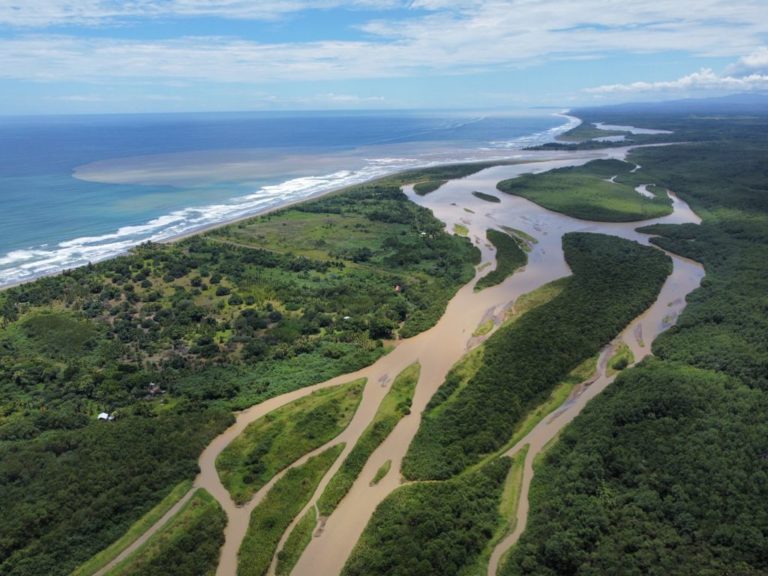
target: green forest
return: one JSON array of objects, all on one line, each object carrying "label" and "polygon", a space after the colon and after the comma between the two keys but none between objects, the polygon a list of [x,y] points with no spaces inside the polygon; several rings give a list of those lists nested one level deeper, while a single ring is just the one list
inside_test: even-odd
[{"label": "green forest", "polygon": [[528,411],[544,400],[558,383],[579,364],[594,355],[632,320],[652,303],[671,269],[670,259],[658,250],[619,238],[596,234],[572,233],[564,236],[563,243],[566,260],[574,274],[559,295],[494,333],[486,343],[482,364],[464,385],[456,372],[452,372],[427,406],[418,432],[403,462],[403,474],[410,479],[444,479],[454,475],[505,444],[511,437],[515,427]]},{"label": "green forest", "polygon": [[205,490],[199,489],[176,515],[144,544],[125,560],[108,572],[108,576],[166,576],[170,574],[177,576],[214,576],[218,564],[219,551],[224,542],[224,529],[226,525],[226,516],[216,500]]},{"label": "green forest", "polygon": [[216,462],[216,468],[222,483],[227,489],[236,503],[241,505],[249,501],[255,492],[270,481],[275,475],[306,454],[330,441],[344,430],[352,419],[362,397],[365,378],[350,383],[316,391],[267,414],[252,423],[222,451]]},{"label": "green forest", "polygon": [[252,512],[248,531],[239,551],[238,572],[239,576],[264,576],[267,572],[282,536],[290,524],[310,499],[319,482],[344,448],[344,444],[337,444],[318,455],[311,457],[303,465],[291,468],[277,481],[264,498]]},{"label": "green forest", "polygon": [[637,116],[625,111],[584,111],[584,116],[617,123],[672,129],[685,144],[660,149],[646,148],[633,152],[631,159],[641,165],[650,179],[676,192],[703,218],[702,225],[655,226],[645,231],[661,235],[653,241],[667,249],[702,262],[707,273],[700,289],[689,295],[688,306],[675,327],[660,336],[653,345],[655,357],[623,373],[605,393],[593,400],[539,464],[532,486],[532,509],[528,528],[500,573],[504,576],[528,574],[544,575],[641,574],[675,575],[768,574],[768,517],[764,503],[768,500],[768,272],[768,140],[768,118],[682,118],[662,114]]},{"label": "green forest", "polygon": [[[122,537],[131,526],[192,481],[202,449],[233,422],[232,411],[362,367],[390,352],[392,339],[413,336],[434,325],[457,289],[472,279],[480,252],[465,238],[449,233],[430,212],[409,201],[399,185],[415,184],[422,193],[491,165],[473,164],[409,171],[169,244],[144,244],[125,256],[0,291],[0,574],[11,576],[66,575]],[[670,213],[668,198],[645,199],[633,189],[641,183],[676,193],[704,219],[701,225],[659,225],[642,228],[657,246],[703,263],[707,275],[677,323],[654,342],[653,357],[627,370],[569,426],[536,464],[528,528],[503,565],[499,576],[685,575],[768,574],[768,162],[768,117],[688,116],[647,109],[640,115],[621,107],[578,111],[585,122],[551,149],[589,149],[610,145],[589,140],[604,135],[592,122],[668,129],[674,134],[629,136],[632,143],[679,142],[673,146],[636,148],[625,162],[610,160],[502,182],[498,188],[583,219],[633,221]],[[453,369],[426,408],[420,428],[403,462],[403,475],[414,482],[395,491],[379,506],[343,571],[345,575],[469,574],[481,569],[489,544],[509,527],[501,515],[510,461],[493,457],[575,368],[582,366],[653,301],[670,270],[669,258],[658,250],[614,237],[578,232],[564,236],[564,251],[573,276],[548,288],[548,296],[495,331],[478,350]],[[297,458],[334,438],[347,424],[359,402],[362,381],[309,396],[256,423],[218,462],[226,483],[241,502]],[[222,536],[223,513],[207,493],[199,491],[144,551],[117,569],[124,574],[210,574]],[[264,574],[283,532],[300,512],[343,448],[339,444],[283,475],[259,506],[240,556],[243,573]],[[377,414],[320,499],[319,511],[326,515],[339,504],[371,454],[409,410],[419,366],[412,366],[393,383]],[[499,257],[499,270],[480,281],[492,286],[524,263],[529,239],[488,231]],[[316,518],[313,510],[297,526],[281,558],[285,573],[310,539]]]},{"label": "green forest", "polygon": [[[201,449],[232,422],[231,410],[368,365],[387,351],[383,339],[416,334],[436,323],[453,293],[473,277],[480,252],[467,240],[448,234],[431,212],[410,202],[399,189],[400,183],[472,173],[484,164],[415,171],[364,185],[168,245],[144,244],[128,255],[42,279],[0,292],[0,510],[0,573],[10,576],[66,574],[114,541],[183,480],[194,478]],[[100,412],[108,413],[114,420],[97,421]]]},{"label": "green forest", "polygon": [[421,576],[433,574],[457,574],[478,557],[500,521],[498,509],[504,484],[510,464],[510,459],[502,458],[492,461],[479,469],[444,482],[425,482],[400,487],[379,505],[342,571],[342,576]]}]

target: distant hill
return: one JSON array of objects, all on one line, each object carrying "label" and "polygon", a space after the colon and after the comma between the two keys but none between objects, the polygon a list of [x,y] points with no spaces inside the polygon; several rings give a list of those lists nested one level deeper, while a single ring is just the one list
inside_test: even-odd
[{"label": "distant hill", "polygon": [[611,117],[639,113],[652,116],[685,115],[693,116],[700,115],[755,115],[764,116],[768,115],[768,93],[745,93],[709,98],[686,99],[658,102],[643,102],[594,107],[585,107],[577,108],[572,111],[576,116],[603,116],[607,119]]}]

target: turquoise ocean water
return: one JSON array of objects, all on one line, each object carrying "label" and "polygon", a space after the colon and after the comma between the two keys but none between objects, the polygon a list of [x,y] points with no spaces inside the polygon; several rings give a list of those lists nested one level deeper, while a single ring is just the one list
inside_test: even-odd
[{"label": "turquoise ocean water", "polygon": [[350,184],[403,169],[454,161],[510,157],[524,147],[549,141],[571,124],[568,118],[547,113],[525,114],[331,112],[325,113],[247,113],[22,117],[0,118],[0,287],[111,257],[147,240],[160,241]]}]

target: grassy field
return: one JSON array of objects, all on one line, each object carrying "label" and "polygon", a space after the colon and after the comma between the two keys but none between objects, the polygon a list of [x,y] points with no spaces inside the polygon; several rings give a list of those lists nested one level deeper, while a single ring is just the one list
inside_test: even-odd
[{"label": "grassy field", "polygon": [[192,481],[186,480],[177,486],[157,505],[129,528],[127,532],[118,540],[72,572],[72,576],[91,576],[114,559],[152,526],[185,495],[192,489]]},{"label": "grassy field", "polygon": [[289,469],[283,477],[278,480],[260,504],[253,510],[248,531],[239,551],[238,576],[262,576],[266,574],[283,533],[309,500],[317,485],[344,448],[344,444],[339,444],[312,458],[301,466]]},{"label": "grassy field", "polygon": [[468,227],[462,224],[456,223],[453,227],[453,231],[455,235],[463,237],[467,237],[469,233],[469,231]]},{"label": "grassy field", "polygon": [[414,185],[414,192],[418,195],[423,196],[433,192],[437,190],[447,182],[447,180],[428,180],[424,181],[418,182]]},{"label": "grassy field", "polygon": [[387,476],[391,468],[391,464],[392,464],[391,460],[387,460],[385,463],[380,466],[370,483],[371,486],[378,484],[383,478]]},{"label": "grassy field", "polygon": [[489,319],[481,323],[475,330],[472,335],[475,337],[483,336],[487,334],[493,330],[495,324],[493,319]]},{"label": "grassy field", "polygon": [[276,569],[277,576],[288,576],[298,561],[301,555],[310,542],[317,523],[317,513],[315,507],[311,507],[294,527],[285,543],[283,547],[278,553],[278,559]]},{"label": "grassy field", "polygon": [[487,238],[494,246],[496,250],[496,268],[492,271],[480,279],[475,286],[476,291],[500,284],[517,270],[526,264],[527,258],[525,251],[521,247],[520,242],[515,238],[505,233],[490,228],[487,232]]},{"label": "grassy field", "polygon": [[171,573],[177,576],[211,576],[215,573],[219,557],[219,550],[224,540],[223,531],[226,524],[226,516],[214,498],[203,489],[199,489],[179,512],[138,550],[108,573],[109,576],[164,576]]},{"label": "grassy field", "polygon": [[330,441],[344,430],[351,420],[362,397],[365,380],[361,379],[347,384],[320,390],[297,400],[253,422],[219,455],[216,464],[220,476],[236,503],[241,504],[246,502],[277,473],[307,453]]},{"label": "grassy field", "polygon": [[[636,185],[649,183],[644,172],[630,173],[634,165],[616,160],[595,160],[583,166],[553,170],[539,174],[530,174],[500,182],[497,188],[503,192],[521,196],[551,210],[577,218],[595,221],[639,221],[671,214],[671,201],[665,196],[650,199],[635,192]],[[607,181],[614,176],[618,176],[615,182]]]},{"label": "grassy field", "polygon": [[523,245],[522,247],[527,253],[531,250],[534,245],[538,243],[537,239],[524,231],[507,226],[500,226],[504,231],[522,241]]},{"label": "grassy field", "polygon": [[572,278],[569,276],[548,283],[538,288],[519,297],[514,303],[508,314],[507,324],[518,320],[526,313],[550,301],[559,295],[566,287]]},{"label": "grassy field", "polygon": [[413,364],[404,370],[396,377],[373,419],[339,469],[328,484],[318,501],[318,508],[322,516],[330,515],[350,489],[362,470],[371,454],[386,438],[401,419],[410,413],[410,406],[420,373],[420,364]]}]

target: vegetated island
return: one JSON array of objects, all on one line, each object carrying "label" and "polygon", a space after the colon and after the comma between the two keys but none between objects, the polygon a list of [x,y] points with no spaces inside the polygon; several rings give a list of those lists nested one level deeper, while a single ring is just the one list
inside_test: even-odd
[{"label": "vegetated island", "polygon": [[647,175],[642,169],[634,173],[634,164],[617,160],[594,160],[582,166],[562,168],[538,174],[528,174],[500,182],[497,187],[502,192],[521,196],[546,208],[585,220],[613,222],[640,221],[667,215],[672,212],[671,201],[666,195],[650,198],[639,193],[634,189],[638,186],[649,183]]},{"label": "vegetated island", "polygon": [[501,199],[496,196],[482,192],[478,191],[472,191],[472,195],[488,202],[495,203],[500,203]]},{"label": "vegetated island", "polygon": [[[1,293],[0,369],[4,415],[0,423],[0,504],[5,547],[0,553],[0,566],[5,574],[65,573],[126,531],[131,521],[171,502],[194,472],[194,459],[204,445],[231,421],[229,410],[333,375],[344,357],[343,344],[367,342],[362,364],[382,353],[377,312],[406,299],[405,316],[388,316],[390,335],[429,325],[431,301],[417,305],[412,280],[395,284],[387,256],[417,253],[419,258],[404,258],[396,272],[420,280],[447,300],[478,258],[466,239],[449,236],[440,225],[422,236],[425,215],[382,184],[384,207],[365,185],[332,197],[317,212],[297,207],[263,218],[264,238],[247,221],[170,247],[145,246],[131,256]],[[764,314],[767,209],[762,199],[768,122],[681,117],[633,118],[608,110],[598,119],[639,126],[644,121],[672,130],[694,143],[633,151],[632,159],[643,166],[643,181],[674,190],[704,216],[703,225],[649,227],[659,246],[704,262],[708,276],[675,327],[653,344],[656,357],[623,372],[612,389],[595,399],[537,465],[529,528],[500,571],[504,575],[538,572],[564,575],[589,564],[604,573],[661,571],[671,574],[766,570],[761,509],[766,496],[765,421],[768,314]],[[663,254],[624,240],[592,234],[570,234],[564,247],[575,276],[550,286],[529,311],[497,331],[453,370],[430,403],[403,470],[418,481],[393,492],[379,507],[344,570],[346,574],[484,574],[482,563],[490,544],[508,528],[520,464],[497,456],[555,390],[594,358],[591,352],[623,326],[621,319],[659,288],[669,264]],[[263,573],[281,533],[298,513],[341,447],[337,446],[289,472],[271,489],[252,525],[242,556]],[[201,552],[199,567],[175,567],[174,575],[212,566],[211,551],[222,534],[215,521],[199,522],[181,512],[175,521],[191,521],[181,533],[174,521],[150,540],[157,569],[167,570],[167,560],[184,551]],[[366,221],[377,226],[370,254],[347,244],[362,228],[330,240],[317,229],[355,215],[358,202]],[[344,308],[357,292],[335,292],[333,273],[371,288],[383,277],[388,283],[359,314],[366,322],[345,328],[355,317]],[[617,207],[611,198],[583,198],[575,205],[562,205],[563,213],[632,212],[631,205]],[[289,566],[304,547],[314,516],[309,514],[283,549]],[[280,233],[305,215],[311,236],[292,240]],[[387,234],[439,241],[408,244],[408,250],[396,251]],[[325,269],[311,265],[341,246],[352,251],[327,259],[345,264]],[[375,207],[413,216],[413,220],[377,220]],[[300,372],[301,362],[320,356],[310,369],[333,365],[323,374]],[[252,356],[241,356],[248,342],[264,338],[264,349]],[[191,318],[178,324],[163,318],[165,309]],[[660,542],[658,555],[632,543]],[[239,317],[249,341],[234,340]],[[317,310],[331,302],[330,324]],[[339,345],[342,355],[324,354],[328,344]],[[323,421],[332,412],[307,410]],[[505,420],[497,407],[502,403],[513,417]],[[306,313],[316,304],[316,327]],[[353,193],[352,207],[337,199]],[[588,315],[568,305],[581,302]],[[583,295],[597,299],[597,309]]]},{"label": "vegetated island", "polygon": [[523,248],[524,244],[518,238],[507,233],[492,229],[486,231],[487,238],[496,249],[496,268],[480,279],[475,286],[476,291],[499,284],[527,263],[527,255]]}]

